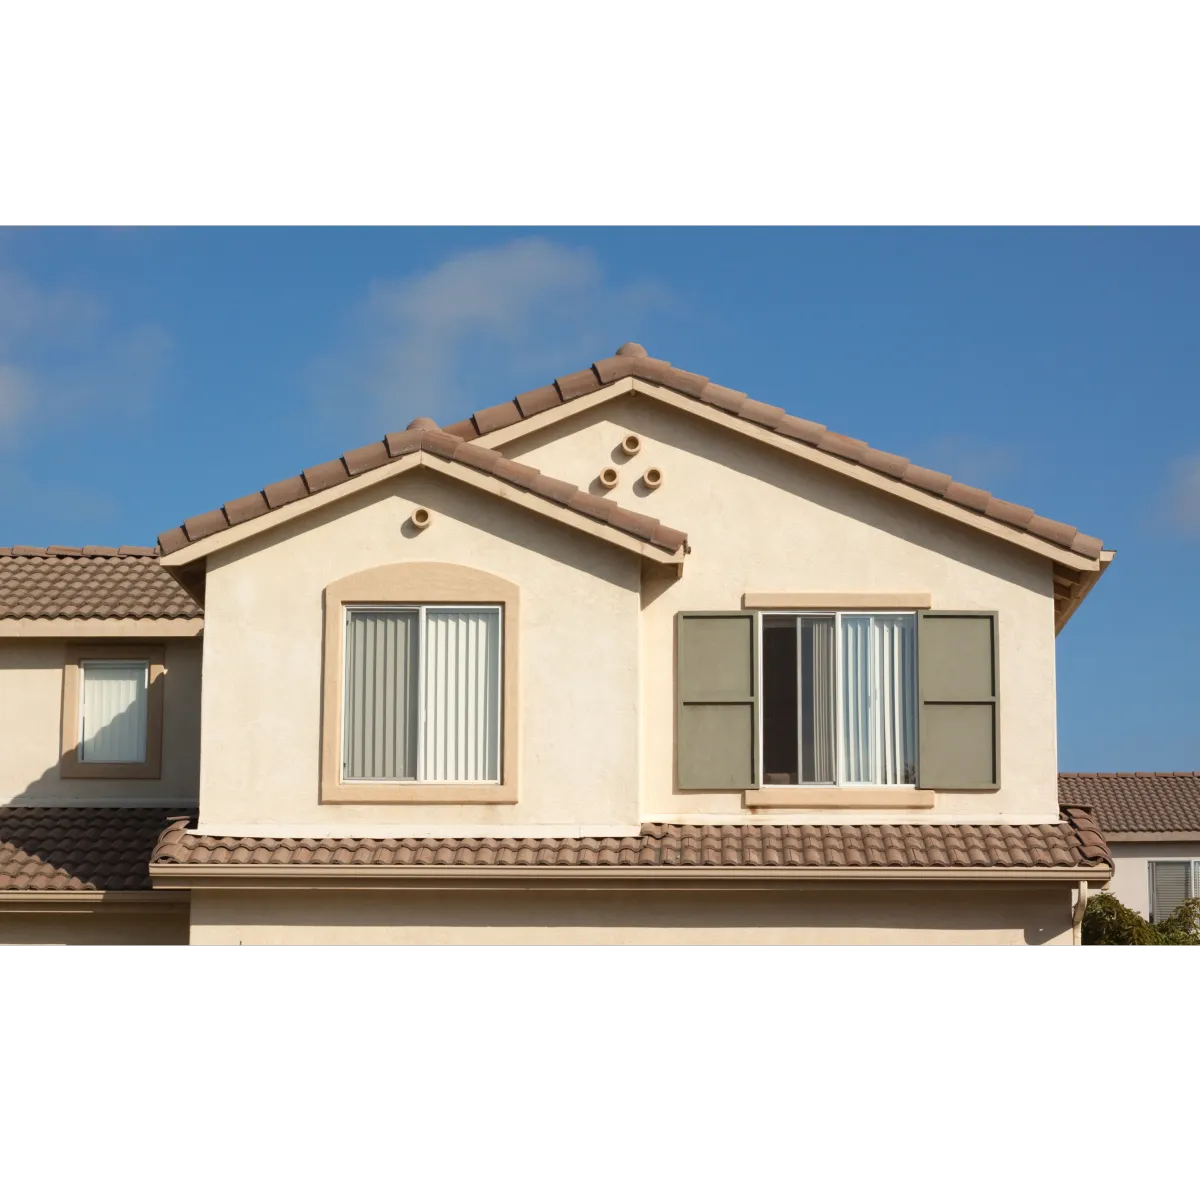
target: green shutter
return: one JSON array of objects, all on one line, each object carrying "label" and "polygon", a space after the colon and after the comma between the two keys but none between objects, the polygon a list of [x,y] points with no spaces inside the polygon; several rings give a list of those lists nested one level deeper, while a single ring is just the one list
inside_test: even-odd
[{"label": "green shutter", "polygon": [[998,621],[996,612],[921,612],[918,634],[920,713],[919,787],[948,790],[981,790],[998,788],[1000,780],[999,761]]},{"label": "green shutter", "polygon": [[677,783],[681,789],[730,790],[758,787],[757,750],[757,654],[754,613],[740,611],[723,613],[680,613],[677,617]]}]

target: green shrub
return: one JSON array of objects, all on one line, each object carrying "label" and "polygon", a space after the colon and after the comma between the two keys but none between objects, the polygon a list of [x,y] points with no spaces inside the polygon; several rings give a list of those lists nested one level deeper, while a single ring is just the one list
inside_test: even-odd
[{"label": "green shrub", "polygon": [[1158,922],[1150,922],[1134,911],[1125,906],[1110,893],[1100,892],[1089,899],[1082,922],[1082,942],[1086,945],[1200,945],[1200,898],[1187,901],[1170,916]]}]

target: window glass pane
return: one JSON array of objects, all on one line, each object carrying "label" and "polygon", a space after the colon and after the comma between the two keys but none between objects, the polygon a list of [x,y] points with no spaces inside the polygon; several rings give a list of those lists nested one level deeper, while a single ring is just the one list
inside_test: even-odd
[{"label": "window glass pane", "polygon": [[873,759],[876,767],[874,782],[885,785],[914,784],[916,780],[916,690],[915,617],[910,615],[872,616],[873,738],[876,749]]},{"label": "window glass pane", "polygon": [[146,757],[146,693],[148,664],[144,662],[86,662],[81,663],[82,682],[81,723],[79,753],[80,761],[98,763],[144,762]]},{"label": "window glass pane", "polygon": [[874,781],[871,739],[871,681],[870,648],[871,620],[870,616],[845,616],[842,620],[842,748],[843,780],[850,783],[869,783]]},{"label": "window glass pane", "polygon": [[418,612],[414,610],[350,610],[346,624],[343,774],[344,778],[415,780],[417,766]]},{"label": "window glass pane", "polygon": [[1151,864],[1152,895],[1151,900],[1151,920],[1160,921],[1171,915],[1179,905],[1188,898],[1188,888],[1191,863],[1185,862],[1156,862]]},{"label": "window glass pane", "polygon": [[800,730],[802,769],[802,781],[808,783],[833,783],[835,779],[834,746],[835,706],[835,623],[833,616],[821,617],[801,617],[800,622]]},{"label": "window glass pane", "polygon": [[763,781],[766,785],[795,784],[799,781],[797,639],[797,618],[789,616],[765,616],[762,622]]},{"label": "window glass pane", "polygon": [[432,781],[499,781],[500,703],[500,623],[498,610],[431,608],[426,611],[424,722],[424,779]]}]

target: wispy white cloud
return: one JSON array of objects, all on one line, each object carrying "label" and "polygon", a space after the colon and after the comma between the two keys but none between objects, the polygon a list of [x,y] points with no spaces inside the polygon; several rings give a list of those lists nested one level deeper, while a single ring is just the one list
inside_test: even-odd
[{"label": "wispy white cloud", "polygon": [[156,390],[172,342],[166,332],[152,324],[122,325],[113,319],[100,297],[77,289],[45,286],[15,271],[0,269],[0,447],[12,448],[38,428],[93,416],[133,416],[145,411]]},{"label": "wispy white cloud", "polygon": [[945,473],[966,484],[988,490],[1016,472],[1020,466],[1019,456],[1012,447],[963,435],[949,435],[934,440],[917,461],[923,466]]},{"label": "wispy white cloud", "polygon": [[610,284],[591,249],[568,246],[539,236],[455,255],[426,272],[398,280],[375,282],[352,317],[343,344],[316,365],[317,393],[325,412],[343,414],[348,404],[389,429],[415,415],[429,415],[445,423],[503,399],[500,380],[518,381],[522,389],[612,351],[619,342],[638,335],[637,323],[670,301],[666,290],[653,282]]},{"label": "wispy white cloud", "polygon": [[1171,464],[1164,500],[1165,515],[1172,526],[1182,533],[1192,536],[1200,536],[1200,454],[1181,457]]}]

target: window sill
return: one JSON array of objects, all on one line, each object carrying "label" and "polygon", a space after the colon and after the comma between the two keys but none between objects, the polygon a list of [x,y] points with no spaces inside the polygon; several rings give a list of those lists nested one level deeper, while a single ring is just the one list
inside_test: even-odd
[{"label": "window sill", "polygon": [[934,807],[936,794],[933,790],[908,787],[878,787],[864,788],[842,787],[790,787],[776,786],[744,791],[744,802],[747,808],[832,809],[929,809]]},{"label": "window sill", "polygon": [[62,757],[59,768],[59,776],[63,779],[96,779],[125,780],[144,779],[156,780],[161,778],[161,771],[158,762],[78,762],[73,751]]},{"label": "window sill", "polygon": [[399,804],[412,805],[515,804],[517,800],[515,784],[459,784],[455,783],[397,784],[368,784],[339,782],[322,788],[321,803],[360,804]]}]

